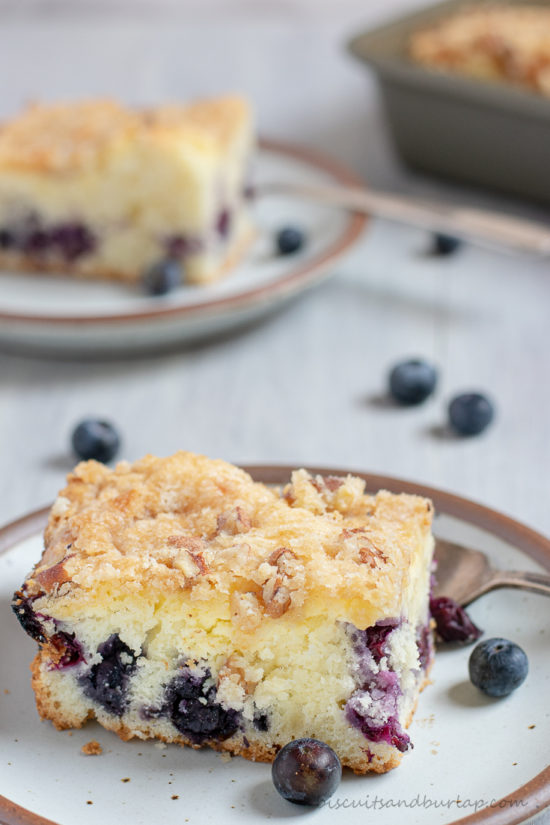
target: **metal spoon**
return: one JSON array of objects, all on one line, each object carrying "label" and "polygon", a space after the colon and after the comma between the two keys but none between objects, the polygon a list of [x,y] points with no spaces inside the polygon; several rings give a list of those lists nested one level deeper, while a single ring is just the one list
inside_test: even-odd
[{"label": "metal spoon", "polygon": [[458,237],[479,244],[543,256],[550,255],[550,229],[541,223],[491,211],[422,200],[406,196],[355,187],[332,185],[281,182],[261,184],[258,188],[259,194],[296,196],[324,204],[380,217],[396,222]]},{"label": "metal spoon", "polygon": [[436,581],[433,593],[434,597],[447,596],[452,598],[463,606],[467,605],[491,590],[504,587],[518,588],[550,596],[550,575],[528,572],[501,570],[493,567],[485,554],[479,551],[470,549],[437,537],[436,542],[435,557],[437,562]]}]

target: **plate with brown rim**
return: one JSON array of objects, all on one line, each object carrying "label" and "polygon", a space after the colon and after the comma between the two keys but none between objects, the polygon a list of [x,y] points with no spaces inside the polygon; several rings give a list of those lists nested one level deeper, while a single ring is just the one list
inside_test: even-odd
[{"label": "plate with brown rim", "polygon": [[[152,297],[144,295],[139,287],[109,282],[93,282],[61,277],[0,272],[0,346],[57,353],[107,354],[143,352],[188,343],[226,333],[262,318],[321,281],[332,272],[337,261],[359,237],[367,219],[363,216],[286,196],[268,194],[256,198],[253,208],[257,236],[255,242],[241,262],[219,282],[203,287],[183,285],[166,296]],[[362,187],[362,183],[351,171],[315,150],[266,139],[261,141],[255,161],[254,179],[260,192],[262,184],[272,182],[336,183]],[[298,254],[282,256],[274,254],[276,231],[287,224],[304,229],[307,242]]]},{"label": "plate with brown rim", "polygon": [[[82,730],[58,732],[48,723],[40,723],[35,709],[28,668],[36,646],[21,631],[10,609],[11,595],[40,555],[47,510],[40,510],[0,529],[0,824],[5,825],[59,825],[119,823],[239,823],[276,822],[307,813],[320,825],[353,825],[373,820],[379,825],[456,825],[513,825],[524,822],[550,804],[550,769],[548,762],[550,659],[550,612],[544,597],[521,591],[503,590],[489,593],[469,608],[473,618],[485,631],[485,636],[503,636],[519,643],[529,655],[530,671],[526,682],[506,699],[492,700],[479,693],[468,681],[467,663],[471,648],[439,649],[430,684],[422,694],[410,731],[415,746],[398,768],[383,775],[360,777],[345,772],[340,787],[324,807],[314,810],[294,806],[281,799],[272,788],[269,766],[236,758],[226,760],[208,749],[201,751],[134,740],[123,744],[115,735],[90,722]],[[435,535],[483,550],[497,566],[537,571],[550,570],[550,540],[500,513],[445,492],[384,476],[356,473],[366,479],[368,489],[415,493],[433,498],[436,510]],[[290,477],[291,467],[268,466],[247,468],[256,480],[272,484],[284,483]],[[93,738],[99,741],[104,753],[94,757],[82,756],[81,747]],[[347,470],[310,468],[316,474],[345,474]]]}]

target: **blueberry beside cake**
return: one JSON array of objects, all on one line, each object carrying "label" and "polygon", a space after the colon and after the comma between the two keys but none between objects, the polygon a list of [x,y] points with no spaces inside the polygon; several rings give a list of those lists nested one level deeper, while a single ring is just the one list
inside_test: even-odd
[{"label": "blueberry beside cake", "polygon": [[202,284],[219,278],[243,253],[253,236],[247,210],[246,185],[254,143],[251,111],[247,102],[239,97],[226,97],[182,105],[166,105],[145,109],[131,109],[108,99],[59,104],[34,104],[0,127],[0,265],[6,269],[65,273],[80,277],[139,281],[148,269],[167,259],[181,262],[187,282]]},{"label": "blueberry beside cake", "polygon": [[94,461],[78,464],[50,512],[43,555],[14,598],[14,611],[26,632],[40,644],[31,671],[39,714],[60,729],[79,727],[92,718],[124,738],[153,738],[198,747],[206,745],[254,760],[271,761],[289,740],[312,736],[332,746],[343,764],[358,773],[383,772],[397,765],[411,745],[407,729],[433,657],[428,602],[433,547],[431,502],[413,495],[365,494],[364,481],[356,477],[315,476],[298,469],[281,491],[253,481],[246,472],[225,462],[183,452],[167,458],[146,457],[132,465],[122,461],[112,470]]}]

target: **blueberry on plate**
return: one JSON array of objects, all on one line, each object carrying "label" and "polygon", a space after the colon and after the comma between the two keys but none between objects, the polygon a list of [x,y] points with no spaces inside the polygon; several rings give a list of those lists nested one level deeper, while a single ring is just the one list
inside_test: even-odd
[{"label": "blueberry on plate", "polygon": [[276,236],[276,244],[279,254],[284,255],[288,255],[296,253],[304,246],[305,240],[305,236],[303,231],[296,227],[288,226],[279,230]]},{"label": "blueberry on plate", "polygon": [[458,238],[442,233],[436,233],[433,238],[433,254],[439,256],[447,256],[451,255],[459,249],[463,242]]},{"label": "blueberry on plate", "polygon": [[452,428],[461,435],[476,435],[484,431],[494,418],[494,407],[490,400],[481,393],[472,392],[454,396],[449,405],[449,421]]},{"label": "blueberry on plate", "polygon": [[176,288],[182,282],[182,268],[181,264],[178,260],[171,258],[166,258],[155,263],[148,268],[145,273],[143,279],[143,286],[147,294],[157,296],[166,294]]},{"label": "blueberry on plate", "polygon": [[112,460],[120,448],[120,438],[116,429],[110,422],[93,419],[85,419],[77,425],[72,434],[72,447],[77,456],[83,460],[94,459],[105,464]]},{"label": "blueberry on plate", "polygon": [[437,383],[437,372],[434,366],[421,359],[412,359],[398,363],[392,369],[389,376],[389,390],[392,397],[399,403],[403,405],[417,405],[426,400],[433,392]]},{"label": "blueberry on plate", "polygon": [[272,777],[275,788],[285,799],[296,804],[318,806],[327,800],[334,792],[340,783],[342,772],[340,760],[331,747],[321,741],[310,738],[302,738],[290,742],[279,751],[272,765]]},{"label": "blueberry on plate", "polygon": [[511,641],[501,638],[492,638],[477,644],[470,655],[469,664],[469,671],[470,679],[475,686],[487,695],[493,697],[500,697],[507,696],[523,683],[528,673],[528,660],[527,656],[521,647]]}]

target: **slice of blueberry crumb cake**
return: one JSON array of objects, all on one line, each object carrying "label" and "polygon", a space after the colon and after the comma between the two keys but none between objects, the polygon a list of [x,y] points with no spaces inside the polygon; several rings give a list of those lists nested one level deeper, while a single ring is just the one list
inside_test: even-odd
[{"label": "slice of blueberry crumb cake", "polygon": [[2,124],[0,131],[0,265],[8,269],[65,273],[73,276],[139,282],[151,268],[169,260],[183,268],[186,282],[200,284],[216,280],[239,259],[253,236],[248,210],[248,177],[255,140],[250,105],[239,96],[228,96],[215,99],[138,109],[109,100],[88,100],[62,103],[34,104]]},{"label": "slice of blueberry crumb cake", "polygon": [[40,644],[31,671],[39,714],[61,729],[79,727],[92,717],[123,738],[154,738],[195,747],[209,746],[254,760],[272,761],[281,747],[294,738],[313,737],[331,745],[343,764],[358,773],[383,772],[395,767],[412,744],[406,731],[433,658],[428,602],[433,547],[431,502],[421,497],[385,492],[367,495],[360,477],[313,476],[303,469],[296,471],[281,491],[253,481],[245,471],[226,463],[182,451],[169,458],[146,457],[134,464],[120,463],[113,470],[93,461],[78,464],[50,512],[43,556],[14,598],[13,609],[26,632]]}]

